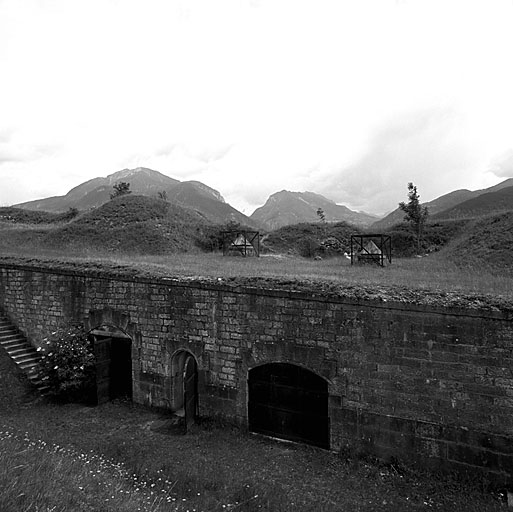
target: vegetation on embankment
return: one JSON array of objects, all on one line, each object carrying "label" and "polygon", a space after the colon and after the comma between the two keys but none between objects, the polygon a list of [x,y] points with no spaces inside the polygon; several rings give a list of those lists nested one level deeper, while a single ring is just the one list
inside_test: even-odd
[{"label": "vegetation on embankment", "polygon": [[343,297],[353,300],[365,300],[429,305],[437,307],[454,307],[513,312],[513,277],[482,272],[464,271],[450,263],[439,260],[437,254],[429,257],[397,260],[391,265],[385,268],[373,265],[352,266],[346,258],[334,258],[323,260],[309,260],[295,257],[263,256],[259,258],[225,257],[219,254],[182,254],[171,257],[149,257],[83,258],[78,257],[58,258],[36,258],[0,257],[0,265],[53,270],[57,268],[63,271],[127,278],[163,278],[178,282],[194,282],[235,287],[245,287],[308,292],[322,297],[327,295]]},{"label": "vegetation on embankment", "polygon": [[36,211],[13,207],[0,207],[0,223],[19,224],[35,224],[39,225],[44,224],[55,224],[68,222],[77,217],[79,213],[77,209],[71,208],[66,212],[62,213],[55,213],[43,211]]},{"label": "vegetation on embankment", "polygon": [[[34,254],[41,251],[99,257],[106,254],[119,255],[159,255],[198,252],[214,252],[220,249],[222,241],[222,231],[238,225],[230,222],[224,225],[214,225],[198,212],[159,199],[128,194],[116,198],[95,209],[82,213],[72,209],[62,214],[25,210],[17,208],[0,208],[0,252]],[[496,267],[506,272],[513,270],[513,256],[511,237],[513,230],[513,212],[472,219],[451,220],[429,219],[424,228],[420,248],[421,255],[442,251],[451,262],[459,266],[478,265],[492,270]],[[262,233],[262,253],[310,258],[317,257],[327,258],[340,256],[350,251],[351,235],[362,233],[361,229],[344,222],[331,223],[321,221],[285,226],[269,233]],[[400,223],[383,232],[391,236],[393,258],[411,257],[418,253],[416,236],[408,224]]]}]

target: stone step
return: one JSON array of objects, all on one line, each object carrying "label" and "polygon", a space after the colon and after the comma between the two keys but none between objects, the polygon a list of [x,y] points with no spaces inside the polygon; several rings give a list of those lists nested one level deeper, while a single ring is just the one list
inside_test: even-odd
[{"label": "stone step", "polygon": [[11,345],[7,347],[4,347],[8,353],[10,355],[14,357],[22,354],[25,353],[37,354],[37,351],[32,347],[27,347],[26,344],[21,343],[17,344]]},{"label": "stone step", "polygon": [[26,343],[22,341],[15,340],[8,343],[2,343],[1,345],[7,352],[11,352],[19,348],[26,347]]},{"label": "stone step", "polygon": [[36,364],[40,361],[40,357],[38,355],[30,354],[22,354],[22,355],[11,357],[12,360],[18,365],[32,362]]},{"label": "stone step", "polygon": [[37,371],[38,366],[37,362],[31,361],[26,361],[28,362],[24,362],[16,363],[20,369],[22,369],[28,377],[28,375],[29,371],[32,370]]},{"label": "stone step", "polygon": [[5,342],[9,341],[13,339],[20,339],[24,340],[24,338],[21,334],[17,333],[13,333],[0,335],[0,342]]},{"label": "stone step", "polygon": [[16,365],[25,373],[29,380],[38,390],[43,395],[49,391],[49,386],[42,381],[39,375],[38,368],[38,364],[41,358],[39,353],[18,330],[15,326],[10,323],[4,316],[0,315],[0,347],[5,350]]},{"label": "stone step", "polygon": [[8,350],[7,352],[11,357],[13,359],[19,359],[20,357],[27,356],[35,356],[39,359],[41,359],[36,351],[31,347],[31,348],[24,347],[20,347],[13,350]]},{"label": "stone step", "polygon": [[9,356],[25,374],[42,396],[49,392],[49,386],[42,381],[39,375],[39,369],[38,364],[41,359],[40,354],[16,328],[4,317],[0,316],[0,347],[6,351]]},{"label": "stone step", "polygon": [[39,361],[41,358],[38,353],[32,350],[28,349],[24,349],[23,351],[18,351],[15,353],[8,353],[15,362],[23,362],[27,360],[32,360]]}]

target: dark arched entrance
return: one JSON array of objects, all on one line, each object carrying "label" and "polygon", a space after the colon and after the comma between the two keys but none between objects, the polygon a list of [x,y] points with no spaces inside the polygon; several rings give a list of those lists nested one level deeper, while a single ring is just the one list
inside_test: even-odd
[{"label": "dark arched entrance", "polygon": [[305,443],[329,449],[328,385],[325,380],[307,369],[289,363],[270,363],[255,368],[249,371],[248,388],[248,418],[250,431],[288,440]]},{"label": "dark arched entrance", "polygon": [[190,352],[181,350],[174,354],[171,361],[172,383],[172,408],[176,415],[185,417],[186,428],[192,425],[196,421],[198,414],[198,369],[196,359]]},{"label": "dark arched entrance", "polygon": [[132,398],[132,371],[131,338],[118,328],[110,326],[102,326],[95,329],[91,330],[89,334],[93,343],[93,349],[96,361],[96,377],[97,403],[100,404],[118,398]]}]

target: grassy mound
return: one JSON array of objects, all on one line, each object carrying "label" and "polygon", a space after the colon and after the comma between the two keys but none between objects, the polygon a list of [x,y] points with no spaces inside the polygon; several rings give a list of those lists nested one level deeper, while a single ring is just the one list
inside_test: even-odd
[{"label": "grassy mound", "polygon": [[198,213],[160,200],[144,196],[127,195],[118,197],[96,209],[90,211],[63,225],[49,226],[38,228],[9,228],[4,225],[3,230],[9,240],[2,241],[4,246],[32,248],[42,248],[46,250],[91,253],[161,254],[192,251],[202,246],[210,228],[209,223]]},{"label": "grassy mound", "polygon": [[337,254],[350,251],[350,238],[352,234],[360,233],[359,229],[345,222],[331,223],[318,223],[302,223],[284,226],[270,233],[263,241],[263,248],[268,251],[279,253],[286,253],[308,257],[312,257],[318,255],[324,256],[330,254],[330,248],[335,244],[325,243],[336,241],[336,248],[333,252]]},{"label": "grassy mound", "polygon": [[[421,246],[421,253],[432,253],[440,250],[465,231],[469,222],[464,220],[453,220],[447,221],[428,222],[425,226]],[[410,257],[417,254],[417,247],[416,236],[411,227],[406,223],[400,223],[386,230],[386,234],[390,235],[392,239],[392,252],[394,257]]]},{"label": "grassy mound", "polygon": [[[351,235],[356,235],[362,233],[361,229],[344,222],[336,223],[303,223],[285,226],[274,231],[264,238],[264,250],[279,253],[286,253],[306,257],[340,255],[344,252],[350,252],[350,245]],[[425,226],[421,251],[425,253],[432,253],[440,250],[456,237],[465,231],[468,221],[459,220],[430,222]],[[382,232],[391,236],[393,257],[410,257],[417,254],[416,237],[408,223],[398,224]]]},{"label": "grassy mound", "polygon": [[51,224],[67,222],[78,216],[78,210],[71,208],[66,212],[62,213],[54,213],[43,211],[37,211],[29,210],[13,207],[0,207],[0,223],[19,224]]},{"label": "grassy mound", "polygon": [[471,223],[462,235],[446,248],[445,255],[449,260],[462,267],[484,268],[513,274],[513,211],[488,217]]}]

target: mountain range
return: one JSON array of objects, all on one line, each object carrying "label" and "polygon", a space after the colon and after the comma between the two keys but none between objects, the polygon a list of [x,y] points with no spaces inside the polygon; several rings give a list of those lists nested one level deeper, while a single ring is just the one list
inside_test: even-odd
[{"label": "mountain range", "polygon": [[[14,205],[21,209],[60,213],[75,208],[81,211],[94,209],[110,201],[114,185],[121,182],[129,182],[131,191],[136,195],[165,198],[169,202],[192,210],[209,222],[216,224],[224,224],[234,222],[253,229],[271,230],[288,225],[304,222],[319,222],[322,218],[327,222],[346,222],[362,228],[369,228],[375,231],[383,231],[403,221],[404,213],[398,208],[382,219],[364,212],[355,212],[320,195],[312,192],[294,192],[283,190],[271,195],[263,206],[257,208],[249,218],[227,203],[218,191],[198,181],[180,181],[148,168],[139,167],[135,169],[124,169],[108,176],[91,179],[73,188],[65,196],[56,196]],[[464,189],[451,192],[424,204],[428,208],[431,218],[438,220],[473,218],[488,214],[513,210],[513,177],[490,188],[474,191]],[[322,215],[317,214],[320,208]]]}]

